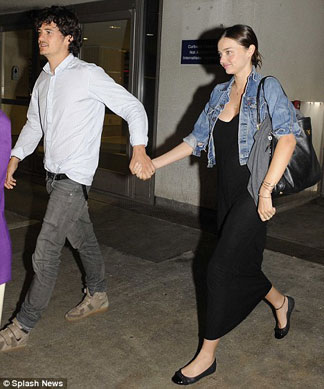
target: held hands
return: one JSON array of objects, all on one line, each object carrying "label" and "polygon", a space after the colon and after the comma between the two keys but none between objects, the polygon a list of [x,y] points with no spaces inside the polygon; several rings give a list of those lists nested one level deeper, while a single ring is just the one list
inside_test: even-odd
[{"label": "held hands", "polygon": [[150,179],[155,172],[155,167],[153,164],[152,160],[147,156],[144,145],[138,145],[133,147],[133,153],[131,161],[129,167],[131,171],[132,174],[137,176],[140,179],[145,180]]},{"label": "held hands", "polygon": [[19,159],[13,156],[10,160],[7,169],[7,173],[4,185],[6,189],[13,189],[16,185],[16,179],[13,178],[13,174],[14,174],[18,167]]},{"label": "held hands", "polygon": [[258,212],[260,217],[263,222],[269,220],[275,215],[276,211],[277,210],[273,207],[271,193],[274,186],[269,183],[265,181],[264,181],[261,186],[259,193],[259,195]]}]

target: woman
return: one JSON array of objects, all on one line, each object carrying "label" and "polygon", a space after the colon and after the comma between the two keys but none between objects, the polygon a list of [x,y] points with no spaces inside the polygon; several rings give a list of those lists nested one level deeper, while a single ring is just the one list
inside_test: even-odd
[{"label": "woman", "polygon": [[[172,379],[177,384],[188,385],[214,372],[216,368],[215,354],[219,339],[244,320],[260,301],[265,298],[275,310],[277,322],[275,330],[275,338],[280,339],[287,335],[290,325],[290,316],[294,307],[294,298],[279,293],[261,271],[261,267],[266,234],[266,222],[273,217],[276,211],[272,204],[271,191],[282,175],[290,159],[296,143],[295,137],[300,131],[293,107],[283,92],[278,81],[272,77],[266,80],[264,88],[265,92],[261,96],[261,119],[264,120],[267,110],[265,100],[268,104],[275,135],[279,140],[269,168],[259,191],[259,199],[257,208],[247,189],[250,173],[246,165],[253,143],[253,136],[256,130],[256,97],[258,85],[262,77],[255,70],[261,63],[257,39],[252,29],[244,25],[236,25],[225,30],[218,44],[220,62],[227,74],[233,75],[231,80],[215,87],[208,102],[195,125],[193,132],[179,145],[165,154],[153,160],[156,169],[193,154],[198,156],[208,145],[208,167],[216,164],[218,181],[218,218],[219,240],[215,251],[209,263],[207,274],[207,289],[208,293],[206,325],[203,345],[196,357],[188,364],[176,372]],[[137,177],[141,176],[140,166]]]}]

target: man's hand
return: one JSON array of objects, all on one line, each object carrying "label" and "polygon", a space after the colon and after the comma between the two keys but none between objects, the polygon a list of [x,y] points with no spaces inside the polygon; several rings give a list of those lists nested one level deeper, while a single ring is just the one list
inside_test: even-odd
[{"label": "man's hand", "polygon": [[5,188],[9,189],[13,189],[16,185],[16,181],[13,177],[13,175],[17,169],[18,168],[18,164],[20,160],[16,157],[12,156],[10,160],[7,168],[7,172],[6,179],[4,184]]},{"label": "man's hand", "polygon": [[152,177],[152,176],[155,172],[155,168],[150,158],[147,156],[144,145],[137,145],[133,147],[133,153],[131,161],[129,167],[133,175],[135,175],[139,178],[143,180],[146,180]]}]

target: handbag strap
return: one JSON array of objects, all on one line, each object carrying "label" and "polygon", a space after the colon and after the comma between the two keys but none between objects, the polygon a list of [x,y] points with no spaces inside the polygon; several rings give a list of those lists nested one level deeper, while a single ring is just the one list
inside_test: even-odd
[{"label": "handbag strap", "polygon": [[270,118],[269,108],[268,104],[265,98],[264,85],[265,80],[269,77],[273,77],[271,76],[264,76],[260,81],[259,85],[258,85],[256,101],[257,105],[257,129],[259,130],[261,122],[260,117],[260,96],[261,88],[263,91],[264,99],[265,99],[267,106],[267,110]]},{"label": "handbag strap", "polygon": [[282,86],[278,80],[273,76],[269,75],[270,76],[266,76],[261,79],[259,85],[258,85],[256,101],[257,107],[257,129],[259,129],[261,123],[260,116],[260,95],[261,89],[263,90],[263,94],[265,101],[267,105],[267,109],[270,119],[271,117],[269,110],[269,106],[265,97],[264,83],[266,79],[271,77],[276,79],[279,83],[284,94],[285,94],[286,98],[287,96]]}]

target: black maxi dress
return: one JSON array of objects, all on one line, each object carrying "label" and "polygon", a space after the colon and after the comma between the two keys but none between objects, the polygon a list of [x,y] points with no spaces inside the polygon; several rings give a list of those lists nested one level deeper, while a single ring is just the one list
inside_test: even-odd
[{"label": "black maxi dress", "polygon": [[211,340],[218,339],[230,331],[246,318],[249,314],[270,290],[272,286],[261,270],[266,234],[266,224],[260,219],[254,202],[247,189],[250,174],[246,165],[241,166],[239,162],[238,137],[239,115],[236,115],[229,123],[218,119],[215,125],[213,133],[215,145],[218,188],[218,221],[219,240],[215,251],[208,265],[207,280],[207,287],[208,293],[205,338]]}]

